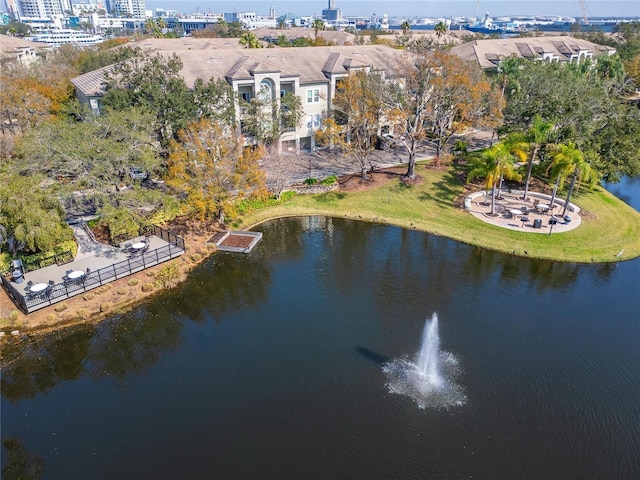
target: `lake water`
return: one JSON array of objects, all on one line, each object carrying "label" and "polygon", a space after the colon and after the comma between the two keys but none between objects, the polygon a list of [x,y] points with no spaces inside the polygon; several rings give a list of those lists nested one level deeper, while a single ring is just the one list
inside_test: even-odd
[{"label": "lake water", "polygon": [[[250,255],[216,254],[195,270],[186,283],[127,314],[90,326],[82,326],[3,349],[1,417],[3,449],[4,480],[13,472],[43,472],[42,479],[340,479],[614,479],[640,479],[640,260],[603,265],[576,265],[511,257],[415,231],[338,219],[312,218],[277,220],[260,226],[265,238]],[[391,392],[384,366],[395,360],[412,360],[418,351],[425,319],[437,311],[441,349],[456,359],[456,380],[465,400],[445,406],[420,406],[411,397]]]}]

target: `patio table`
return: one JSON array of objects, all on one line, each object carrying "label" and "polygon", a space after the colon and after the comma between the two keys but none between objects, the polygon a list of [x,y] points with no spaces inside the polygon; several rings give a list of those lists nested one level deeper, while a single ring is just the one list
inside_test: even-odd
[{"label": "patio table", "polygon": [[550,208],[550,205],[546,204],[538,204],[536,208],[537,208],[537,210],[543,213],[547,212]]},{"label": "patio table", "polygon": [[72,271],[66,276],[70,279],[78,279],[84,276],[84,272],[82,271]]},{"label": "patio table", "polygon": [[137,242],[132,245],[131,248],[137,250],[143,249],[146,245],[146,243],[144,242]]},{"label": "patio table", "polygon": [[44,283],[37,283],[33,285],[32,285],[30,289],[30,292],[34,293],[38,293],[44,291],[48,286],[48,284]]}]

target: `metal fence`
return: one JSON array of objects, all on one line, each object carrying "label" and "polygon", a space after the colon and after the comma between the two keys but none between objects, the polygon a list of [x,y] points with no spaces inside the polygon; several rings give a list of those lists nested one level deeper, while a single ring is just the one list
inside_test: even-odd
[{"label": "metal fence", "polygon": [[103,268],[85,273],[80,279],[69,279],[57,284],[51,284],[44,290],[38,293],[26,294],[21,293],[4,275],[0,275],[3,286],[16,305],[25,313],[30,313],[101,286],[105,284],[162,263],[183,254],[185,250],[185,244],[184,239],[168,231],[156,226],[154,230],[155,235],[165,240],[168,244]]}]

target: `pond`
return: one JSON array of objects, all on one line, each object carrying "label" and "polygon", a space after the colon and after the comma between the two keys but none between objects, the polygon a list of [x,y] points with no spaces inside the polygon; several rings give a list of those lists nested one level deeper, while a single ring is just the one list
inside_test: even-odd
[{"label": "pond", "polygon": [[[567,479],[640,478],[640,348],[639,294],[640,260],[602,265],[578,265],[511,257],[415,231],[346,220],[314,217],[277,220],[260,226],[265,238],[250,255],[216,254],[194,271],[187,282],[129,313],[92,326],[81,326],[3,349],[1,412],[4,479],[18,472],[45,479],[308,478],[382,479],[523,478]],[[396,361],[413,362],[419,350],[425,321],[437,312],[441,351],[455,361],[455,371],[444,371],[458,387],[456,402],[430,404],[396,391],[387,370]]]}]

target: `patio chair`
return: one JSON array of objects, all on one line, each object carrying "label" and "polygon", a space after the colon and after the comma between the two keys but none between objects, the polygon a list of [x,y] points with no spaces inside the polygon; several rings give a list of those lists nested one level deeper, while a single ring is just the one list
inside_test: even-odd
[{"label": "patio chair", "polygon": [[51,286],[55,285],[55,282],[53,280],[49,280],[48,283],[49,286]]}]

